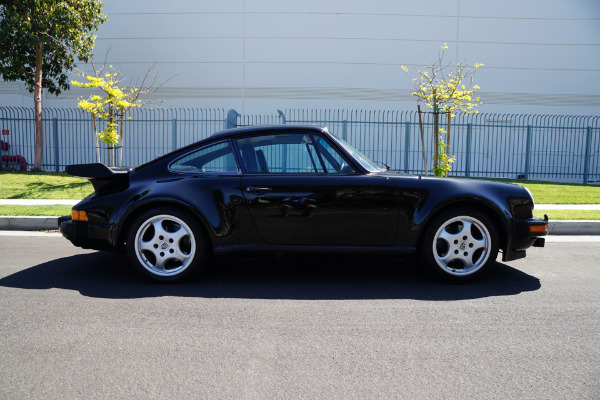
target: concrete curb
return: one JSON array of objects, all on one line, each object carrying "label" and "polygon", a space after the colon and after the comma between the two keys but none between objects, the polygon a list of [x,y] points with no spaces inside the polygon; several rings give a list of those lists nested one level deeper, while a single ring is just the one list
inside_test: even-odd
[{"label": "concrete curb", "polygon": [[564,221],[549,221],[549,230],[550,234],[559,235],[600,235],[600,221],[596,220],[583,220],[571,221],[568,220]]},{"label": "concrete curb", "polygon": [[[54,230],[58,229],[58,217],[26,217],[18,216],[0,217],[0,230]],[[549,230],[551,235],[600,235],[600,221],[594,220],[583,220],[579,221],[549,221]]]},{"label": "concrete curb", "polygon": [[54,230],[58,229],[58,217],[39,217],[17,216],[0,216],[0,230]]}]

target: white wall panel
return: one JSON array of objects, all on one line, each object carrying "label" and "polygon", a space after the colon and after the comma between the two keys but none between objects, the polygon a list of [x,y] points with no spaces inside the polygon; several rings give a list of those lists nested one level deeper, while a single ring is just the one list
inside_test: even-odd
[{"label": "white wall panel", "polygon": [[516,69],[515,74],[520,69],[559,70],[565,70],[566,75],[571,70],[574,74],[579,70],[600,69],[600,49],[588,46],[565,46],[529,45],[490,44],[469,43],[460,45],[460,55],[472,63],[476,62],[483,63],[487,66],[497,68]]},{"label": "white wall panel", "polygon": [[430,0],[426,2],[421,1],[391,0],[352,1],[344,0],[312,0],[292,1],[268,0],[252,1],[248,0],[246,3],[246,11],[267,13],[272,12],[294,12],[317,13],[346,13],[369,14],[389,14],[412,15],[455,15],[459,0]]},{"label": "white wall panel", "polygon": [[[123,70],[124,76],[141,78],[152,64],[160,79],[172,78],[156,96],[164,95],[173,106],[239,108],[243,111],[271,113],[274,107],[305,107],[383,109],[414,108],[416,102],[410,95],[413,84],[399,66],[421,66],[436,61],[441,43],[448,42],[447,58],[449,62],[485,63],[476,78],[488,100],[481,112],[534,112],[567,114],[600,113],[600,0],[508,0],[495,2],[476,0],[435,0],[424,2],[401,0],[376,0],[372,1],[322,0],[289,1],[273,0],[172,0],[105,0],[105,10],[109,19],[98,31],[95,62],[101,65],[109,48],[107,62]],[[59,97],[45,96],[45,106],[75,107],[75,98],[83,94],[79,88]],[[7,83],[0,82],[0,105],[23,102],[24,95]]]},{"label": "white wall panel", "polygon": [[[416,40],[430,40],[442,42],[456,36],[456,22],[454,18],[440,17],[395,15],[323,14],[289,14],[269,13],[267,14],[249,14],[246,18],[246,33],[248,37],[305,38],[337,38],[341,39],[350,38]],[[427,29],[428,25],[433,25],[436,29]]]},{"label": "white wall panel", "polygon": [[[382,65],[348,64],[273,64],[257,63],[246,65],[246,81],[247,86],[262,87],[318,87],[327,88],[332,87],[337,88],[341,87],[362,88],[403,88],[406,83],[406,75],[395,66]],[[350,82],[348,75],[353,77]],[[382,75],[387,79],[381,79]]]},{"label": "white wall panel", "polygon": [[137,38],[165,38],[206,37],[210,38],[229,37],[239,38],[243,36],[243,13],[237,13],[233,14],[229,13],[168,13],[164,14],[109,14],[109,22],[101,26],[98,33],[98,37],[108,39]]},{"label": "white wall panel", "polygon": [[245,0],[225,0],[217,1],[195,0],[173,0],[169,1],[161,0],[104,0],[105,8],[105,12],[111,14],[120,13],[133,14],[156,13],[160,14],[169,13],[180,13],[187,14],[192,13],[221,12],[243,12]]},{"label": "white wall panel", "polygon": [[600,45],[600,21],[582,20],[556,20],[522,19],[474,18],[461,18],[460,25],[460,39],[467,41],[489,42],[494,43],[521,44],[572,45]]},{"label": "white wall panel", "polygon": [[138,39],[111,41],[100,41],[95,51],[98,56],[103,54],[101,45],[110,45],[109,61],[116,63],[134,62],[139,63],[149,63],[165,61],[172,63],[217,63],[242,62],[243,46],[243,40],[239,38],[180,38],[176,40],[168,39],[154,39],[150,40]]},{"label": "white wall panel", "polygon": [[591,18],[600,18],[600,2],[597,0],[551,0],[501,1],[460,0],[460,14],[465,16],[486,17],[511,18],[517,17],[522,18],[539,19],[550,18],[559,19],[580,18],[584,19]]}]

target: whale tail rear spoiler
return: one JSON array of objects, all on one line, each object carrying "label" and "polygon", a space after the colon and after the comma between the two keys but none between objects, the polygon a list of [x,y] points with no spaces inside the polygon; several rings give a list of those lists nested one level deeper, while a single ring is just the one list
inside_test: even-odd
[{"label": "whale tail rear spoiler", "polygon": [[92,163],[88,164],[66,165],[65,172],[69,175],[88,179],[93,186],[96,193],[100,194],[107,191],[111,188],[116,187],[122,188],[128,185],[130,169],[109,169],[106,165],[99,163]]}]

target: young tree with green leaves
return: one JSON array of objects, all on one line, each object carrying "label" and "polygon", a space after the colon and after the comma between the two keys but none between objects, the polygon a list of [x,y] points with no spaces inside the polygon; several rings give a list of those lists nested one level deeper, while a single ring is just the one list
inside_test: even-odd
[{"label": "young tree with green leaves", "polygon": [[[94,74],[88,75],[80,72],[79,76],[85,79],[85,82],[71,81],[74,86],[91,89],[92,93],[88,99],[79,98],[78,107],[91,114],[96,145],[97,161],[101,163],[99,141],[107,145],[107,164],[111,167],[116,166],[115,149],[119,148],[119,159],[118,166],[122,166],[124,122],[126,115],[131,109],[149,105],[151,103],[142,103],[140,96],[150,94],[159,89],[166,81],[157,85],[157,74],[153,74],[151,67],[142,80],[137,82],[134,88],[126,88],[120,85],[125,79],[120,71],[115,71],[111,65],[98,68],[92,63]],[[100,131],[98,121],[105,120],[105,128]],[[147,86],[147,79],[151,77],[151,81]]]},{"label": "young tree with green leaves", "polygon": [[53,94],[58,94],[70,88],[67,73],[76,67],[75,58],[85,63],[91,59],[96,36],[92,34],[108,18],[102,13],[103,3],[99,0],[0,0],[0,76],[7,81],[23,81],[34,95],[36,142],[34,170],[41,170],[43,150],[42,111],[42,88]]},{"label": "young tree with green leaves", "polygon": [[[451,118],[455,117],[455,112],[461,112],[466,114],[477,113],[482,103],[479,96],[475,93],[481,88],[474,84],[474,74],[483,64],[476,63],[473,67],[460,63],[452,67],[450,62],[444,62],[445,51],[448,47],[445,42],[441,47],[437,61],[421,69],[417,69],[417,77],[412,79],[415,85],[415,91],[411,93],[430,110],[431,108],[434,118],[434,132],[435,148],[433,171],[435,176],[446,176],[451,170],[451,163],[455,161],[455,156],[450,157],[448,152],[450,137]],[[447,117],[447,130],[439,127],[439,113],[445,113]],[[403,71],[409,73],[408,67],[402,66]],[[446,132],[446,141],[441,135]],[[419,105],[419,119],[421,113]],[[420,122],[422,132],[422,122]]]}]

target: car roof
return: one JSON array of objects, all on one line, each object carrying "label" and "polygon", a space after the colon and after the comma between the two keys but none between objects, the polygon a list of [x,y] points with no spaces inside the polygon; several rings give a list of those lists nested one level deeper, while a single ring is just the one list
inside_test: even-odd
[{"label": "car roof", "polygon": [[269,125],[265,126],[256,126],[239,128],[235,128],[214,133],[208,138],[211,140],[222,138],[234,138],[247,135],[274,132],[285,134],[288,133],[296,133],[299,131],[327,132],[327,128],[314,125]]},{"label": "car roof", "polygon": [[206,138],[175,150],[166,154],[159,156],[152,160],[137,166],[133,170],[138,170],[148,165],[150,165],[178,153],[183,153],[198,146],[202,146],[221,139],[233,139],[247,135],[266,133],[288,134],[311,131],[316,133],[320,132],[329,134],[327,128],[315,125],[289,125],[270,125],[235,128],[217,132]]}]

